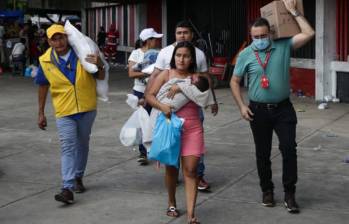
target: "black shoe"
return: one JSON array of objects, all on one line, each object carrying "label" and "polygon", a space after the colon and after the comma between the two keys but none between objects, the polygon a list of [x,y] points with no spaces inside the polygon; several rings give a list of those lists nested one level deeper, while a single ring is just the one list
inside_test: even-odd
[{"label": "black shoe", "polygon": [[197,189],[202,192],[206,192],[209,191],[210,187],[210,186],[206,180],[202,177],[199,177],[199,181],[198,184]]},{"label": "black shoe", "polygon": [[83,184],[82,177],[78,177],[74,179],[76,180],[75,181],[74,192],[77,193],[82,193],[86,191],[86,189]]},{"label": "black shoe", "polygon": [[295,195],[294,193],[285,193],[285,195],[284,204],[289,213],[297,213],[301,212],[299,211],[299,207],[297,203],[296,204]]},{"label": "black shoe", "polygon": [[262,205],[266,207],[274,207],[275,205],[274,196],[273,191],[266,191],[268,192],[263,192],[263,194]]},{"label": "black shoe", "polygon": [[141,165],[147,165],[148,163],[147,156],[145,155],[140,155],[138,159],[137,158],[137,162]]},{"label": "black shoe", "polygon": [[65,203],[66,204],[72,204],[74,201],[74,197],[73,192],[68,189],[61,189],[63,190],[59,193],[55,195],[55,200],[61,202]]}]

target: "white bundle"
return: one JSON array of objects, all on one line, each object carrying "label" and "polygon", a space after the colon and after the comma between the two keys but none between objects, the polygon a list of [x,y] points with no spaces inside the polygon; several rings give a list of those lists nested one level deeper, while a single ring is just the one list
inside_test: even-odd
[{"label": "white bundle", "polygon": [[156,63],[152,64],[146,67],[142,70],[142,74],[143,73],[150,75],[152,74],[155,68],[155,64]]},{"label": "white bundle", "polygon": [[83,34],[77,29],[67,20],[65,24],[64,29],[68,37],[68,41],[70,45],[73,49],[77,55],[82,65],[87,72],[91,73],[95,73],[99,70],[95,64],[90,63],[85,60],[88,54],[94,54],[98,52],[99,51],[98,46],[90,43],[84,34]]}]

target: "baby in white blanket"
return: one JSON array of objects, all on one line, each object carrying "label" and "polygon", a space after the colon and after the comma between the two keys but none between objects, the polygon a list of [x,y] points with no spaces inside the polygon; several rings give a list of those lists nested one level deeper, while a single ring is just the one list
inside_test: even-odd
[{"label": "baby in white blanket", "polygon": [[[213,99],[212,94],[209,88],[209,83],[207,78],[199,75],[196,79],[192,80],[190,78],[182,79],[175,78],[171,79],[163,85],[156,96],[159,101],[172,107],[173,111],[177,111],[178,110],[190,101],[192,101],[201,107],[205,107],[213,103]],[[177,93],[172,99],[167,96],[168,92],[173,85],[177,85],[182,92]]]}]

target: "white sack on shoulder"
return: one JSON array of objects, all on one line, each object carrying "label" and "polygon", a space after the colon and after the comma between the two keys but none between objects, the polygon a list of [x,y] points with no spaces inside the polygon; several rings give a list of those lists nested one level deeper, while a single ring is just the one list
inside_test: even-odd
[{"label": "white sack on shoulder", "polygon": [[80,62],[86,71],[92,74],[97,72],[98,70],[97,66],[93,64],[86,61],[85,58],[86,58],[88,54],[95,54],[99,49],[95,47],[97,45],[92,45],[87,39],[85,35],[83,34],[78,30],[67,20],[65,24],[64,29],[68,37],[68,41],[70,45],[73,49],[77,55],[80,61]]},{"label": "white sack on shoulder", "polygon": [[97,79],[97,91],[98,99],[102,101],[107,102],[109,99],[108,95],[109,89],[109,83],[108,85],[109,77],[109,65],[107,61],[105,59],[102,53],[100,52],[99,51],[99,55],[102,61],[103,61],[104,67],[105,76],[103,80],[101,80]]},{"label": "white sack on shoulder", "polygon": [[104,65],[105,78],[102,80],[97,79],[97,91],[98,99],[102,101],[106,102],[109,100],[108,95],[109,87],[108,83],[109,77],[109,70],[110,68],[108,63],[105,59],[104,56],[100,50],[99,52],[99,49],[96,43],[91,39],[87,36],[85,36],[85,39],[88,41],[89,45],[94,46],[94,48],[96,48],[102,61]]}]

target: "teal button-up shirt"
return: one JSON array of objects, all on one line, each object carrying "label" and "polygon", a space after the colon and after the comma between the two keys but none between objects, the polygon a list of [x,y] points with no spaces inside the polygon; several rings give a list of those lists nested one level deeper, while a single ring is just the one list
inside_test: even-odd
[{"label": "teal button-up shirt", "polygon": [[[290,57],[292,46],[292,38],[286,38],[288,39],[283,39],[272,41],[270,47],[265,50],[257,50],[252,43],[239,54],[233,75],[241,77],[247,74],[249,91],[248,89],[248,95],[249,99],[256,102],[269,103],[278,103],[288,98],[290,94],[290,77],[289,73],[290,63]],[[269,80],[269,88],[265,89],[261,87],[260,80],[264,72],[262,66],[259,64],[254,51],[257,51],[263,65],[266,57],[266,53],[269,49],[271,52],[270,58],[265,72]]]}]

